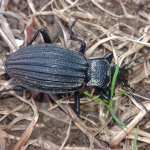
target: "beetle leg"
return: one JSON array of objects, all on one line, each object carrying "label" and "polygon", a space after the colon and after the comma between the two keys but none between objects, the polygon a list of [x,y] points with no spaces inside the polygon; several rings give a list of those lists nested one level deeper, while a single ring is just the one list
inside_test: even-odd
[{"label": "beetle leg", "polygon": [[110,95],[110,89],[108,88],[105,89],[108,90],[109,92],[109,96],[104,90],[104,89],[96,88],[96,89],[103,98],[108,101],[110,98],[111,93]]},{"label": "beetle leg", "polygon": [[106,100],[108,101],[110,98],[110,96],[106,94],[103,90],[100,90],[99,94]]},{"label": "beetle leg", "polygon": [[131,86],[130,88],[130,84],[129,86],[126,82],[125,85],[132,90],[135,91],[135,88],[134,90]]},{"label": "beetle leg", "polygon": [[46,29],[39,29],[37,32],[37,34],[36,32],[34,36],[28,44],[29,45],[31,45],[37,37],[39,34],[40,32],[43,38],[45,43],[52,43],[52,42],[48,34],[45,30]]},{"label": "beetle leg", "polygon": [[122,80],[121,83],[126,90],[128,92],[129,92],[132,97],[137,101],[138,101],[137,97],[127,88],[129,87],[126,87],[126,85]]},{"label": "beetle leg", "polygon": [[79,52],[82,52],[80,53],[84,54],[86,46],[86,43],[80,39],[73,37],[72,34],[73,34],[72,29],[78,19],[76,19],[72,24],[70,28],[70,32],[69,30],[70,36],[71,41],[72,40],[81,42],[81,46]]},{"label": "beetle leg", "polygon": [[107,54],[102,58],[105,58],[110,64],[113,58],[113,53],[111,52]]},{"label": "beetle leg", "polygon": [[[139,101],[137,97],[128,89],[128,86],[127,88],[125,84],[122,80],[121,83],[128,93],[130,93],[131,96],[138,102]],[[148,111],[145,106],[141,103],[140,103],[144,108],[147,112]]]},{"label": "beetle leg", "polygon": [[121,83],[126,90],[128,92],[129,92],[132,97],[137,101],[138,101],[137,97],[128,89],[129,88],[125,86],[127,86],[122,80]]},{"label": "beetle leg", "polygon": [[78,116],[80,113],[80,102],[79,91],[77,91],[74,93],[75,107],[75,111]]},{"label": "beetle leg", "polygon": [[9,89],[7,89],[0,91],[0,93],[6,92],[14,90],[21,90],[26,89],[24,87],[20,86],[17,86],[13,87]]}]

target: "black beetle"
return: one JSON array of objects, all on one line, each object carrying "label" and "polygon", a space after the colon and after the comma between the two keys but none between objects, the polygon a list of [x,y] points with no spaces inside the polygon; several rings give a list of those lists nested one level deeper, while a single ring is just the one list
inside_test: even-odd
[{"label": "black beetle", "polygon": [[[75,19],[70,29],[70,39],[73,40],[82,42],[79,52],[73,50],[69,48],[53,44],[52,43],[46,31],[43,29],[38,30],[38,31],[30,42],[27,46],[20,49],[8,58],[5,63],[5,69],[8,74],[14,81],[21,86],[14,87],[6,90],[0,91],[1,93],[12,90],[17,90],[25,88],[40,92],[47,93],[58,93],[75,92],[75,110],[78,115],[80,110],[79,92],[77,92],[85,86],[85,85],[95,87],[99,89],[100,93],[105,99],[109,99],[109,95],[105,94],[104,90],[110,87],[112,76],[115,70],[115,66],[111,67],[110,64],[113,57],[113,52],[109,53],[102,58],[94,59],[88,59],[83,55],[86,46],[85,42],[72,36],[72,28],[76,21]],[[129,63],[126,66],[122,67],[121,71],[119,72],[118,79],[122,78],[121,83],[125,86],[127,82],[124,74],[128,69],[124,69]],[[39,44],[31,45],[38,35],[40,33],[41,33],[46,44]],[[129,89],[126,87],[127,91]],[[133,95],[133,94],[129,91]]]}]

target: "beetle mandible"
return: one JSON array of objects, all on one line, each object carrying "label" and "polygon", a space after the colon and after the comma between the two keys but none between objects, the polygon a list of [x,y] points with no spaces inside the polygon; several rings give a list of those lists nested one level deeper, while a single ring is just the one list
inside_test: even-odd
[{"label": "beetle mandible", "polygon": [[[102,58],[92,59],[88,59],[83,55],[85,51],[86,46],[85,42],[72,36],[72,29],[74,25],[77,20],[75,20],[70,28],[70,40],[81,41],[81,46],[79,52],[78,52],[66,47],[57,45],[52,43],[46,31],[43,29],[38,30],[38,31],[26,47],[21,48],[13,54],[6,60],[5,65],[5,69],[8,74],[19,86],[14,87],[6,90],[0,91],[0,93],[12,90],[29,89],[40,92],[45,93],[60,93],[75,92],[75,110],[78,115],[80,112],[80,107],[79,90],[83,88],[85,85],[98,88],[100,93],[105,99],[109,99],[109,97],[104,91],[104,89],[109,89],[111,82],[111,80],[115,70],[115,66],[111,67],[110,64],[113,57],[112,51]],[[118,76],[118,80],[135,99],[136,97],[128,90],[127,86],[127,80],[121,75],[127,72],[125,68],[129,63],[120,69]],[[39,44],[31,45],[40,32],[46,44]],[[119,81],[120,77],[123,78]]]}]

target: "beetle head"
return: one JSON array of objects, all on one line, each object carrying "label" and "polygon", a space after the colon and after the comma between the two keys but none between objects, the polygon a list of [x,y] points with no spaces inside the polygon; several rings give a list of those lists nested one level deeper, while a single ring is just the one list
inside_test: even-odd
[{"label": "beetle head", "polygon": [[[119,68],[119,72],[117,78],[117,82],[119,83],[124,82],[126,85],[128,81],[128,73],[129,75],[128,70],[129,70],[131,69],[126,67],[131,64],[131,63],[136,61],[140,58],[141,58],[150,53],[150,52],[147,53],[134,59],[123,66]],[[114,65],[111,70],[111,76],[113,79],[114,72],[115,74],[116,66],[117,65]]]},{"label": "beetle head", "polygon": [[[126,83],[128,82],[128,76],[129,72],[128,74],[128,69],[124,68],[123,69],[119,68],[119,70],[117,78],[117,83],[121,83],[122,80],[125,84]],[[114,65],[111,69],[111,77],[112,79],[115,72],[116,68],[116,65]]]}]

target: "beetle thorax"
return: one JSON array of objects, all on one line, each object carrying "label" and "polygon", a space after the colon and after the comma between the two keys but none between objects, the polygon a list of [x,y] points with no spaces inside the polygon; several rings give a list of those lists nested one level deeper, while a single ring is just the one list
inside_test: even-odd
[{"label": "beetle thorax", "polygon": [[108,61],[106,59],[102,58],[97,58],[99,59],[90,59],[88,60],[89,66],[88,75],[89,73],[89,83],[88,81],[87,86],[99,87],[100,88],[105,88],[109,86],[111,81],[111,68]]}]

